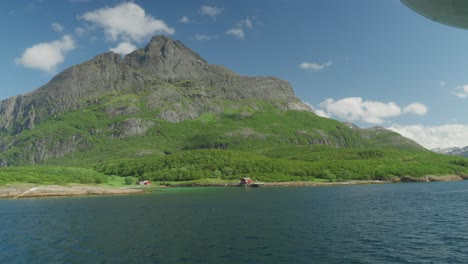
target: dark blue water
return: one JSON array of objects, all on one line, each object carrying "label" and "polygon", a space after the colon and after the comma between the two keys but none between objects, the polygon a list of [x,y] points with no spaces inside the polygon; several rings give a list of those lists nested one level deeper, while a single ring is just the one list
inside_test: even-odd
[{"label": "dark blue water", "polygon": [[466,263],[468,259],[468,181],[463,182],[396,184],[325,187],[277,188],[216,188],[175,190],[171,189],[152,194],[128,196],[0,200],[0,263],[220,263]]}]

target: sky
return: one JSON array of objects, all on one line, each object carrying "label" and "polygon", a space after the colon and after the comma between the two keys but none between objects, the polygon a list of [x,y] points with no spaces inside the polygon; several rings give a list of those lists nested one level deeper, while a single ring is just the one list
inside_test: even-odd
[{"label": "sky", "polygon": [[134,50],[144,47],[154,35],[163,34],[182,42],[213,64],[221,64],[242,75],[255,76],[272,76],[289,81],[298,97],[312,106],[318,115],[356,124],[363,128],[379,126],[391,129],[430,149],[442,147],[468,147],[468,31],[439,24],[417,14],[396,0],[235,0],[51,0],[16,0],[12,1],[0,1],[0,32],[3,36],[0,42],[0,100],[34,90],[47,83],[53,76],[67,68],[86,61],[101,53],[112,51],[124,55]]}]

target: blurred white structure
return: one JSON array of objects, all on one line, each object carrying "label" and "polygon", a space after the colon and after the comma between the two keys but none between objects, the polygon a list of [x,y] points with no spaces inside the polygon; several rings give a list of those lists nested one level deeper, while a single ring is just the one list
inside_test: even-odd
[{"label": "blurred white structure", "polygon": [[440,23],[459,28],[468,29],[468,0],[401,0],[401,2],[413,10],[422,15],[430,19]]}]

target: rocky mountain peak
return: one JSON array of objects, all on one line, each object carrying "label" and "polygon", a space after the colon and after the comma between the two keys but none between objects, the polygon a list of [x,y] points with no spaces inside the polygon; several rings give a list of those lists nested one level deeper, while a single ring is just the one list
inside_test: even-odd
[{"label": "rocky mountain peak", "polygon": [[154,77],[154,78],[167,79],[191,80],[195,79],[199,80],[204,79],[213,71],[207,62],[196,53],[187,47],[179,41],[173,40],[165,36],[156,36],[144,47],[125,56],[125,63],[132,68],[137,68]]},{"label": "rocky mountain peak", "polygon": [[[18,133],[25,129],[33,129],[36,124],[48,116],[82,108],[94,103],[98,103],[100,97],[127,89],[127,93],[141,91],[145,88],[158,89],[153,87],[154,83],[162,82],[175,83],[188,81],[194,84],[199,93],[203,94],[202,98],[192,98],[194,93],[188,90],[178,96],[193,101],[193,105],[203,105],[203,107],[198,106],[191,112],[175,120],[180,121],[189,118],[195,118],[203,111],[207,109],[214,109],[218,112],[223,110],[219,107],[212,107],[214,98],[237,101],[247,99],[259,100],[273,103],[281,109],[311,110],[297,98],[288,82],[270,77],[253,77],[241,76],[222,66],[210,64],[196,53],[179,41],[161,35],[153,37],[144,48],[136,50],[122,58],[120,54],[109,52],[97,56],[90,60],[67,69],[57,75],[48,83],[33,92],[20,96],[16,96],[0,102],[0,130],[13,134]],[[162,92],[156,90],[152,102],[158,106],[157,100],[165,100],[156,96]],[[171,115],[178,114],[179,110],[175,109]],[[169,115],[161,115],[163,120]],[[174,90],[166,93],[176,93]]]},{"label": "rocky mountain peak", "polygon": [[192,50],[179,41],[171,39],[163,35],[159,35],[152,38],[151,40],[144,48],[145,53],[153,57],[161,57],[166,60],[172,57],[176,57],[185,59],[190,60],[198,60],[208,63],[204,59]]}]

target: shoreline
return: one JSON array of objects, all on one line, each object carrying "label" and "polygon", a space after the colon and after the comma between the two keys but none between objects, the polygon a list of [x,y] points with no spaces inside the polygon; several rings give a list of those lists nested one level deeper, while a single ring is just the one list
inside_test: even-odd
[{"label": "shoreline", "polygon": [[104,195],[116,195],[139,194],[145,193],[146,190],[124,187],[109,187],[105,186],[83,185],[71,185],[67,186],[55,185],[42,185],[38,186],[33,184],[21,184],[15,185],[13,184],[0,187],[0,198],[11,199],[40,197],[81,196]]},{"label": "shoreline", "polygon": [[[143,188],[137,186],[129,187],[98,186],[94,185],[73,184],[65,186],[59,185],[39,185],[27,183],[10,184],[4,186],[0,186],[0,199],[13,199],[24,198],[47,197],[95,196],[108,195],[119,195],[142,194],[146,193],[155,188],[173,188],[196,187],[239,187],[239,184],[227,183],[186,183],[182,182],[168,185],[157,185],[151,186],[151,189]],[[297,181],[277,182],[261,182],[262,187],[309,187],[332,186],[361,185],[374,184],[402,183],[415,182],[430,182],[453,181],[458,181],[467,180],[467,177],[456,175],[450,175],[438,176],[429,175],[422,177],[415,177],[403,176],[388,180],[355,180],[330,182]]]},{"label": "shoreline", "polygon": [[[298,181],[276,182],[254,182],[254,184],[260,184],[265,187],[302,187],[300,186],[309,187],[323,186],[346,185],[371,184],[375,184],[394,183],[394,181],[365,180],[349,180],[351,181],[333,182],[324,182],[302,181]],[[171,188],[172,187],[176,188],[191,187],[242,187],[238,183],[232,184],[234,183],[183,183],[178,184],[178,183],[167,185],[163,185],[163,187]],[[251,187],[250,185],[245,187]]]},{"label": "shoreline", "polygon": [[[427,176],[420,177],[402,176],[387,180],[359,180],[337,181],[333,182],[317,181],[297,181],[275,182],[253,182],[256,183],[261,183],[262,186],[267,187],[302,187],[300,186],[309,187],[330,186],[353,185],[380,184],[395,183],[425,182],[436,182],[455,181],[459,181],[468,180],[468,176],[450,175],[437,176],[431,175],[425,175]],[[239,183],[212,183],[183,182],[179,183],[172,183],[168,185],[162,185],[167,188],[176,187],[239,187]]]}]

